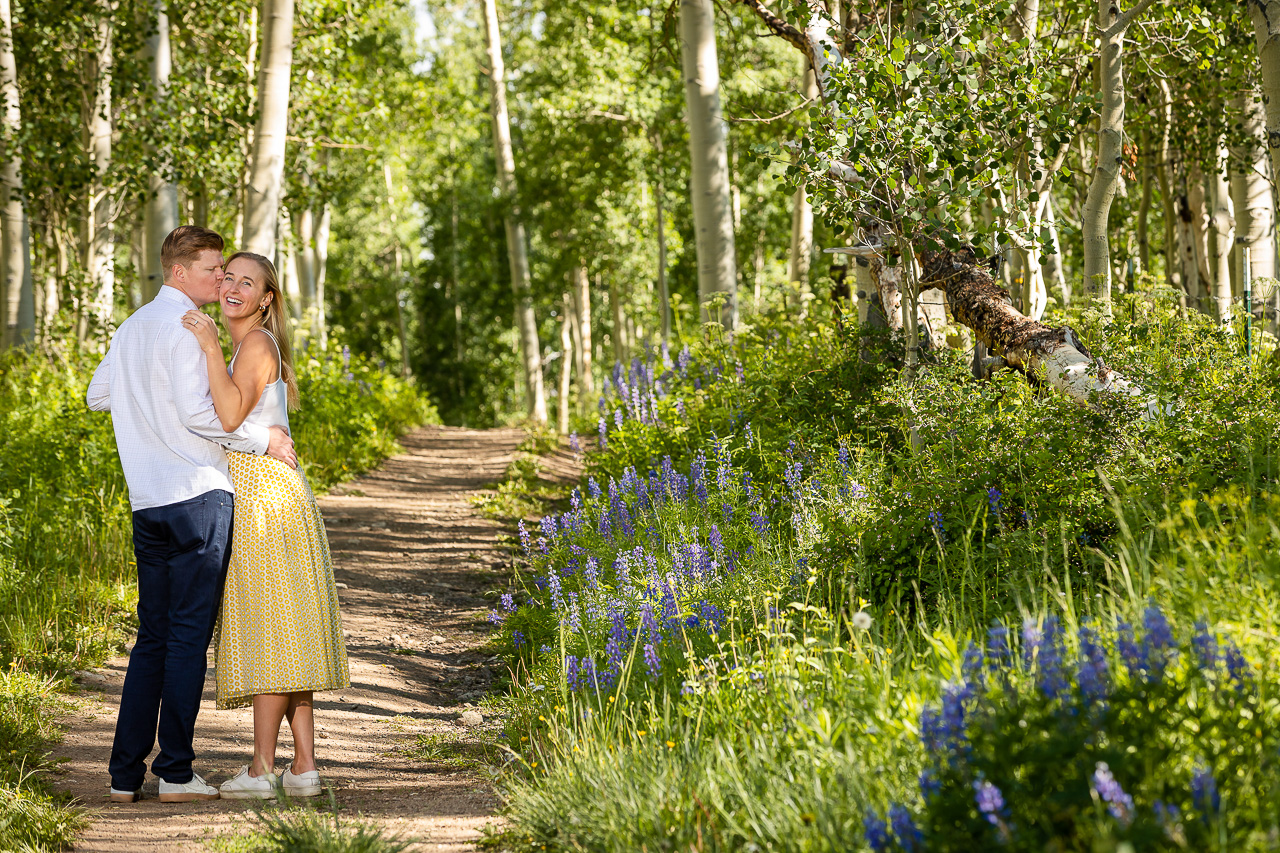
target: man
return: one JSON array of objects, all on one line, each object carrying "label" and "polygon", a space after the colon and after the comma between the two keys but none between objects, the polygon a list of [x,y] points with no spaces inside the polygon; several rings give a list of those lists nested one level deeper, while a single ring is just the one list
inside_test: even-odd
[{"label": "man", "polygon": [[292,441],[283,429],[257,427],[247,423],[231,435],[222,431],[210,394],[205,358],[194,335],[181,324],[185,311],[216,301],[222,272],[224,240],[212,230],[184,225],[168,234],[161,251],[165,282],[154,299],[122,323],[88,388],[87,403],[92,410],[110,411],[131,501],[139,593],[139,627],[124,683],[110,763],[112,802],[136,802],[140,797],[148,757],[158,738],[160,750],[150,769],[160,779],[159,800],[169,802],[217,799],[220,793],[192,771],[194,729],[206,671],[206,653],[213,632],[229,557],[233,514],[233,490],[224,448],[273,456],[296,468]]}]

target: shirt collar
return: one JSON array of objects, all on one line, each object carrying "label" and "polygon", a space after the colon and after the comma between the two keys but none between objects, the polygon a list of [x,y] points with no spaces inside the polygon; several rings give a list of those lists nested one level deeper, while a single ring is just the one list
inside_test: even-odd
[{"label": "shirt collar", "polygon": [[190,297],[180,290],[169,285],[162,285],[158,293],[156,298],[182,305],[190,309],[194,309],[198,307]]}]

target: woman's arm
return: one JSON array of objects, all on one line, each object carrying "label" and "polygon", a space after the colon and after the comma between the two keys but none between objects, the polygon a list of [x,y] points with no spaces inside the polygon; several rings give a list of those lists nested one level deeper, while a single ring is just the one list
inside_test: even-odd
[{"label": "woman's arm", "polygon": [[276,368],[276,351],[268,335],[249,333],[242,342],[236,361],[237,366],[234,376],[228,373],[220,345],[216,323],[208,315],[193,310],[184,315],[184,325],[194,333],[205,356],[209,382],[215,410],[223,429],[227,432],[235,432],[256,405]]}]

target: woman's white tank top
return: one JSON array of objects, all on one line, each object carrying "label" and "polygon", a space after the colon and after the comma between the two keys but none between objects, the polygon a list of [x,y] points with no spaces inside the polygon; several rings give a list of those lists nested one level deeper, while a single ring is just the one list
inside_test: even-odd
[{"label": "woman's white tank top", "polygon": [[[278,343],[270,331],[260,327],[249,332],[262,331],[269,336],[277,351],[277,380],[267,385],[255,407],[246,418],[246,422],[265,427],[282,426],[289,432],[288,409],[288,390],[282,374],[282,360]],[[237,351],[228,367],[229,373],[233,374]]]}]

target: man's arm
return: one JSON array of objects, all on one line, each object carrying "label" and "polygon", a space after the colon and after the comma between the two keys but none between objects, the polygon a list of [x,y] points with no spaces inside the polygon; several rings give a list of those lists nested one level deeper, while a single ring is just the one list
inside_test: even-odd
[{"label": "man's arm", "polygon": [[266,454],[272,438],[268,428],[245,422],[234,432],[228,433],[223,430],[212,400],[204,356],[196,338],[184,331],[176,343],[170,365],[172,384],[178,416],[183,425],[194,434],[237,451],[260,455]]},{"label": "man's arm", "polygon": [[89,408],[94,411],[110,411],[110,379],[113,350],[109,348],[105,356],[96,369],[89,384],[86,396],[86,402]]}]

